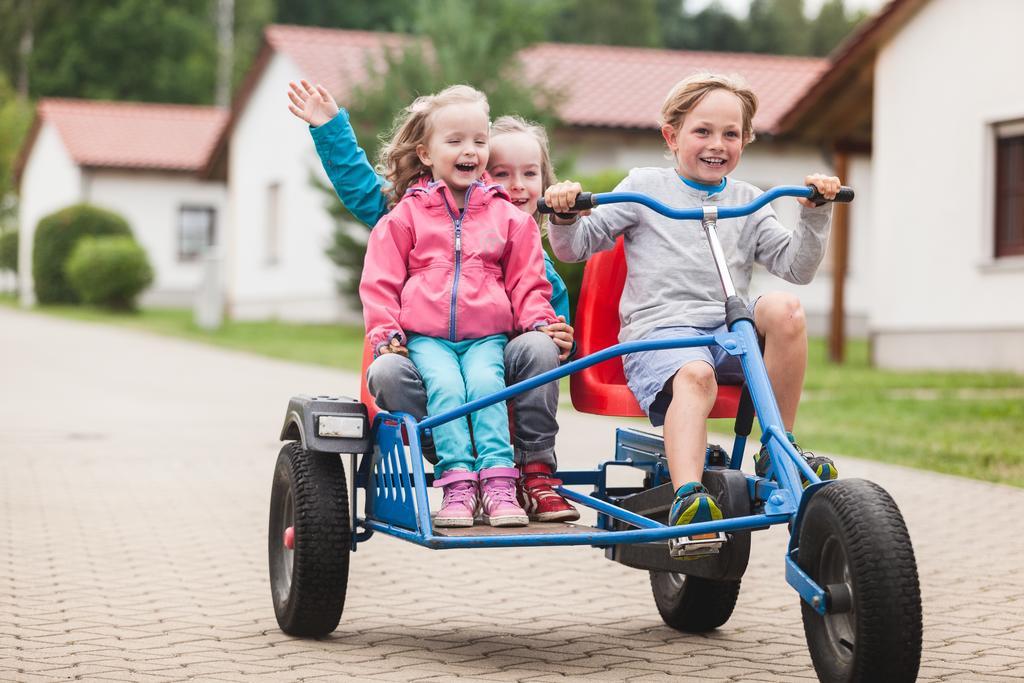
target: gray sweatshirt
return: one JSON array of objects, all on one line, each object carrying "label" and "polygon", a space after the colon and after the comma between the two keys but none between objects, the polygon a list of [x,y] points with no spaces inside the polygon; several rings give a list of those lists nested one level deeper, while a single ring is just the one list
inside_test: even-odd
[{"label": "gray sweatshirt", "polygon": [[[598,252],[611,249],[622,234],[629,271],[619,308],[622,327],[619,337],[622,342],[640,339],[657,327],[676,326],[716,327],[725,323],[724,293],[701,222],[672,220],[636,203],[619,203],[596,207],[592,214],[567,225],[549,224],[549,239],[555,255],[563,261],[581,261]],[[831,204],[816,208],[802,207],[799,227],[793,232],[780,224],[770,204],[747,217],[717,220],[717,230],[737,293],[746,301],[754,262],[792,283],[806,284],[812,279],[825,253],[831,218]],[[672,208],[691,208],[703,205],[734,206],[748,203],[763,193],[753,185],[729,178],[725,189],[714,196],[686,185],[672,168],[634,168],[615,190],[645,193]]]}]

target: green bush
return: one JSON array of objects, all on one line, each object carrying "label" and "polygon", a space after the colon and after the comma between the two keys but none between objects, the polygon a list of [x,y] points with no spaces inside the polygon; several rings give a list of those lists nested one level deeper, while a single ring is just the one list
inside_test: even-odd
[{"label": "green bush", "polygon": [[67,261],[65,270],[68,281],[80,300],[88,304],[123,310],[134,309],[137,296],[153,282],[153,272],[145,252],[135,240],[128,236],[83,237],[78,242]]},{"label": "green bush", "polygon": [[9,271],[17,274],[18,266],[18,232],[14,230],[0,232],[0,271]]},{"label": "green bush", "polygon": [[131,236],[131,230],[127,222],[118,214],[86,204],[77,204],[41,218],[34,237],[32,271],[37,300],[41,303],[78,303],[80,299],[66,278],[65,267],[69,257],[78,241],[85,236],[120,235]]}]

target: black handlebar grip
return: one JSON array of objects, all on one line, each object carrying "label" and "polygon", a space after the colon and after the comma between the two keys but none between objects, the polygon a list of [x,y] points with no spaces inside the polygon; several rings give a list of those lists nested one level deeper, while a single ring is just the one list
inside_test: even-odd
[{"label": "black handlebar grip", "polygon": [[846,186],[842,186],[834,199],[830,200],[825,199],[814,186],[808,186],[812,191],[808,199],[813,202],[815,206],[820,206],[830,201],[848,203],[853,201],[855,194],[853,188]]},{"label": "black handlebar grip", "polygon": [[[593,200],[593,195],[589,192],[581,192],[576,198],[574,203],[569,213],[565,214],[556,214],[560,217],[567,218],[573,218],[571,214],[577,212],[594,208],[595,204]],[[543,214],[548,214],[555,213],[552,208],[547,205],[543,197],[538,200],[538,211]]]}]

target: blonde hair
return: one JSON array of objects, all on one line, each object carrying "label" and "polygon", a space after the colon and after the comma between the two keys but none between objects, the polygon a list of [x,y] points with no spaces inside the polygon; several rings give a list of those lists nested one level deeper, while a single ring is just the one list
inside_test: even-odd
[{"label": "blonde hair", "polygon": [[744,146],[755,139],[752,122],[758,107],[758,99],[747,83],[739,75],[722,75],[704,72],[694,74],[678,82],[670,91],[663,104],[659,121],[660,126],[669,125],[678,130],[687,114],[712,91],[722,89],[734,94],[741,102],[743,119],[742,126],[742,138]]},{"label": "blonde hair", "polygon": [[[528,121],[516,115],[504,115],[495,120],[491,126],[491,134],[492,138],[505,134],[522,133],[530,135],[538,144],[541,154],[541,196],[556,180],[552,164],[550,159],[549,140],[547,133],[544,127],[534,122]],[[546,216],[542,216],[538,211],[532,216],[543,229],[542,221],[546,220]]]},{"label": "blonde hair", "polygon": [[427,143],[432,132],[431,117],[438,109],[455,104],[480,104],[486,114],[490,112],[486,96],[481,92],[467,85],[453,85],[436,94],[418,97],[397,116],[389,138],[380,151],[377,171],[391,184],[385,191],[389,209],[398,203],[415,180],[425,174],[430,174],[430,170],[419,158],[416,147]]}]

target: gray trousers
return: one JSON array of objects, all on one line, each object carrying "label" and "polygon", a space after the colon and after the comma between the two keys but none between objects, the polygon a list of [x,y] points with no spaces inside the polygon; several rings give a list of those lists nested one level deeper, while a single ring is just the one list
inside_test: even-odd
[{"label": "gray trousers", "polygon": [[[546,463],[554,470],[557,466],[554,448],[558,428],[556,417],[559,390],[557,382],[550,382],[532,390],[522,393],[513,399],[513,443],[517,465],[521,466],[528,463]],[[396,354],[384,354],[373,360],[367,371],[368,389],[382,409],[394,412],[406,412],[418,420],[427,416],[427,395],[421,376],[411,360]],[[509,341],[504,350],[505,374],[507,386],[559,367],[558,348],[544,332],[532,331],[520,335]],[[429,459],[432,454],[432,444],[424,443],[424,450]]]}]

